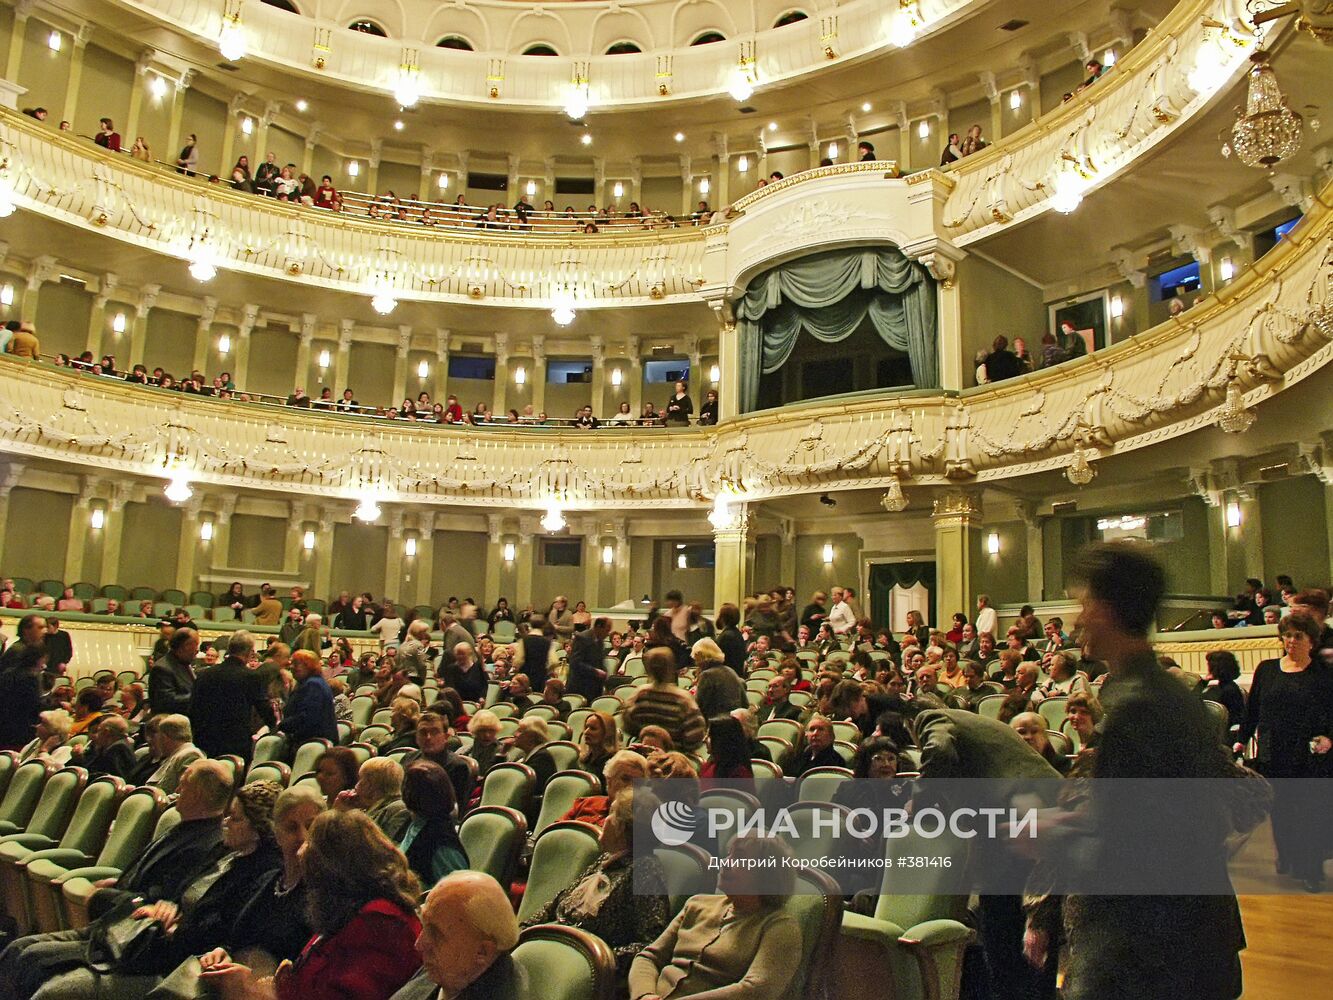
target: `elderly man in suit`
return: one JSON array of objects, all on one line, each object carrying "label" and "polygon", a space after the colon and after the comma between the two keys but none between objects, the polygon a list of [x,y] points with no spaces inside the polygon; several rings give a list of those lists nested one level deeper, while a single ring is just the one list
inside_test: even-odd
[{"label": "elderly man in suit", "polygon": [[252,754],[252,711],[262,724],[272,729],[277,723],[272,703],[267,695],[259,671],[250,669],[247,664],[254,651],[254,638],[248,631],[238,630],[229,635],[226,656],[221,663],[204,671],[195,683],[190,701],[189,714],[196,743],[210,758],[233,753],[248,762]]},{"label": "elderly man in suit", "polygon": [[416,945],[423,962],[421,971],[394,994],[391,1000],[435,1000],[438,996],[454,1000],[488,1000],[524,996],[528,993],[527,973],[511,957],[519,935],[517,920],[503,889],[490,875],[473,871],[457,871],[446,876],[430,891],[421,914],[422,929]]},{"label": "elderly man in suit", "polygon": [[765,698],[755,709],[756,723],[760,725],[773,719],[798,720],[802,711],[790,702],[790,686],[786,676],[778,675],[769,681]]}]

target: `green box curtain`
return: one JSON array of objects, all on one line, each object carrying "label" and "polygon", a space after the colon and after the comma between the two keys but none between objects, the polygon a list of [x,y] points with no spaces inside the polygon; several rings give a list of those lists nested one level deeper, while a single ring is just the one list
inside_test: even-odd
[{"label": "green box curtain", "polygon": [[822,253],[783,264],[754,277],[734,307],[740,338],[741,412],[748,412],[757,405],[760,376],[777,371],[788,360],[802,329],[823,343],[835,343],[849,337],[868,316],[884,343],[907,354],[917,388],[939,388],[936,283],[922,265],[909,259],[896,246]]},{"label": "green box curtain", "polygon": [[919,583],[926,588],[928,595],[928,607],[922,611],[927,623],[934,623],[936,619],[936,564],[932,562],[901,562],[897,563],[873,563],[870,567],[869,586],[872,620],[875,627],[890,627],[896,632],[903,631],[903,622],[889,621],[890,594],[896,586],[908,591]]}]

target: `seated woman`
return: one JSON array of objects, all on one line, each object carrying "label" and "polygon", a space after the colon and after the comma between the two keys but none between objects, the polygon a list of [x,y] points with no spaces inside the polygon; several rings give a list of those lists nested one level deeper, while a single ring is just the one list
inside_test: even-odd
[{"label": "seated woman", "polygon": [[271,885],[271,875],[281,867],[281,855],[274,836],[273,812],[281,787],[275,782],[261,780],[238,788],[222,824],[224,853],[203,869],[183,894],[179,905],[165,900],[138,907],[133,916],[137,919],[150,919],[162,928],[150,945],[129,963],[117,963],[111,971],[98,971],[86,966],[59,974],[46,982],[34,995],[45,1000],[84,998],[91,1000],[142,996],[159,982],[161,978],[192,955],[200,954],[226,941],[237,914],[253,896],[258,881]]},{"label": "seated woman", "polygon": [[[472,745],[465,751],[465,755],[476,761],[478,768],[478,778],[484,777],[496,764],[505,762],[505,747],[499,742],[500,720],[493,712],[482,708],[468,721],[467,728],[473,739]],[[480,780],[477,786],[480,791]]]},{"label": "seated woman", "polygon": [[646,779],[649,774],[648,762],[643,756],[631,750],[624,750],[615,754],[606,764],[603,772],[607,794],[579,797],[568,811],[560,817],[560,821],[578,821],[600,826],[605,823],[611,803],[623,792],[631,788],[635,779]]},{"label": "seated woman", "polygon": [[588,716],[580,739],[579,758],[579,769],[595,775],[605,784],[604,770],[606,765],[619,750],[619,738],[616,723],[613,717],[607,713],[595,710]]},{"label": "seated woman", "polygon": [[35,734],[35,738],[20,751],[18,764],[34,759],[45,758],[62,767],[70,761],[72,751],[67,742],[72,721],[68,712],[62,709],[53,709],[39,713]]},{"label": "seated woman", "polygon": [[708,741],[710,755],[699,771],[700,786],[703,791],[725,783],[727,787],[734,787],[738,782],[748,791],[753,792],[753,773],[750,763],[749,744],[741,724],[738,720],[728,715],[712,718],[708,724]]},{"label": "seated woman", "polygon": [[1104,715],[1103,708],[1097,696],[1090,693],[1078,693],[1070,696],[1066,703],[1066,718],[1061,727],[1061,731],[1067,734],[1076,735],[1080,750],[1095,746],[1098,740],[1096,726],[1100,724]]},{"label": "seated woman", "polygon": [[403,856],[364,813],[353,811],[327,811],[316,817],[309,830],[302,860],[310,921],[314,934],[294,963],[284,964],[271,979],[259,978],[249,966],[231,961],[216,963],[201,978],[211,988],[216,987],[222,1000],[387,1000],[417,972],[421,960],[414,943],[422,928],[415,912],[422,888]]},{"label": "seated woman", "polygon": [[384,756],[397,749],[406,748],[415,748],[417,744],[416,735],[417,723],[421,714],[421,704],[413,698],[400,696],[394,698],[391,704],[391,717],[390,724],[392,731],[392,736],[378,747],[378,754]]},{"label": "seated woman", "polygon": [[327,806],[332,807],[339,794],[354,787],[358,781],[359,761],[355,753],[347,747],[332,747],[324,752],[316,759],[314,772],[317,785],[325,797]]},{"label": "seated woman", "polygon": [[[795,887],[795,868],[785,867],[792,857],[791,849],[780,839],[747,835],[734,838],[727,854],[733,863],[722,868],[718,881],[719,895],[692,896],[663,933],[634,959],[629,974],[629,995],[634,998],[696,995],[713,992],[718,996],[747,994],[759,998],[783,996],[802,959],[802,933],[795,919],[782,908]],[[748,861],[760,868],[741,867]]]},{"label": "seated woman", "polygon": [[123,686],[120,691],[120,704],[117,711],[130,725],[132,729],[141,724],[150,712],[145,688],[142,683],[136,682]]},{"label": "seated woman", "polygon": [[625,978],[636,955],[663,933],[670,916],[664,870],[652,851],[644,851],[637,859],[633,850],[636,807],[642,816],[649,816],[658,803],[651,795],[642,795],[636,806],[636,794],[628,788],[616,796],[602,828],[599,857],[555,897],[526,921],[524,927],[553,922],[582,929],[605,941],[615,956],[620,977]]},{"label": "seated woman", "polygon": [[1030,747],[1043,757],[1049,764],[1062,774],[1067,774],[1072,763],[1069,758],[1056,752],[1047,734],[1045,719],[1037,712],[1026,712],[1018,715],[1010,722],[1010,727],[1016,731]]},{"label": "seated woman", "polygon": [[340,810],[361,809],[393,843],[397,843],[412,818],[401,798],[404,771],[398,761],[389,757],[373,757],[361,764],[355,788],[340,793],[333,807]]},{"label": "seated woman", "polygon": [[635,745],[653,750],[658,750],[666,752],[675,751],[675,745],[670,733],[663,727],[655,725],[647,725],[641,729]]},{"label": "seated woman", "polygon": [[853,765],[853,780],[842,782],[834,792],[833,803],[850,809],[869,808],[877,812],[885,807],[900,808],[911,798],[914,790],[914,783],[910,778],[897,779],[901,761],[898,745],[891,739],[880,736],[872,736],[864,741],[856,752]]},{"label": "seated woman", "polygon": [[1246,707],[1245,696],[1237,683],[1241,670],[1234,654],[1225,650],[1214,650],[1206,655],[1207,677],[1196,684],[1195,691],[1204,701],[1216,701],[1228,710],[1228,732],[1235,733],[1244,722]]},{"label": "seated woman", "polygon": [[73,717],[69,732],[70,737],[85,734],[91,734],[104,714],[102,708],[104,701],[103,696],[94,688],[84,688],[75,698]]},{"label": "seated woman", "polygon": [[433,761],[422,759],[412,763],[406,770],[402,788],[403,802],[411,818],[398,842],[398,846],[405,856],[410,867],[422,884],[432,886],[450,872],[468,867],[468,858],[457,833],[453,817],[456,800],[453,784],[443,767]]}]

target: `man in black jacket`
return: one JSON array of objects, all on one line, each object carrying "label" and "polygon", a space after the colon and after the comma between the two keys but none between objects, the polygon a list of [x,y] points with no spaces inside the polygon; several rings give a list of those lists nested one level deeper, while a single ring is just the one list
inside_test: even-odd
[{"label": "man in black jacket", "polygon": [[52,673],[63,674],[73,657],[72,639],[67,631],[61,630],[58,618],[48,618],[43,641],[48,653],[47,670]]},{"label": "man in black jacket", "polygon": [[148,679],[150,708],[154,714],[188,714],[190,698],[195,681],[194,661],[199,649],[199,634],[190,628],[177,628],[169,640],[167,653],[152,665]]},{"label": "man in black jacket", "polygon": [[818,767],[845,767],[846,763],[833,746],[834,734],[832,723],[824,717],[816,715],[808,723],[805,736],[806,745],[801,752],[792,756],[783,770],[787,777],[798,778],[806,772]]},{"label": "man in black jacket", "polygon": [[271,729],[276,728],[276,719],[271,702],[263,689],[259,672],[248,667],[247,663],[254,650],[254,638],[248,631],[238,630],[229,637],[226,656],[221,663],[202,672],[193,686],[188,711],[195,744],[210,758],[233,753],[249,763],[253,749],[252,736],[254,729],[252,714]]},{"label": "man in black jacket", "polygon": [[789,701],[790,691],[789,684],[785,676],[779,675],[769,681],[765,699],[754,709],[756,722],[759,726],[773,719],[798,720],[801,713],[800,709]]},{"label": "man in black jacket", "polygon": [[568,673],[566,692],[581,695],[589,702],[602,695],[607,674],[603,666],[603,642],[611,630],[610,618],[599,617],[594,620],[592,628],[574,634],[567,659]]},{"label": "man in black jacket", "polygon": [[417,724],[416,735],[418,752],[404,755],[400,762],[405,768],[418,759],[430,760],[444,768],[453,785],[460,810],[470,801],[474,780],[472,769],[462,757],[453,753],[448,745],[451,734],[449,723],[443,716],[431,710],[422,714]]},{"label": "man in black jacket", "polygon": [[134,771],[137,763],[133,746],[128,737],[128,724],[124,718],[118,715],[107,715],[99,721],[90,741],[85,748],[76,748],[71,759],[71,764],[85,767],[93,778],[108,775],[128,780]]},{"label": "man in black jacket", "polygon": [[17,629],[17,639],[0,656],[0,672],[19,662],[24,648],[38,648],[45,649],[46,620],[42,615],[30,614],[22,617],[19,621]]},{"label": "man in black jacket", "polygon": [[41,644],[31,645],[25,642],[15,642],[6,653],[3,666],[0,670],[0,750],[20,750],[33,738],[42,708],[41,674],[48,653]]},{"label": "man in black jacket", "polygon": [[[221,819],[233,792],[230,770],[223,762],[204,760],[191,765],[181,779],[176,807],[181,817],[180,823],[149,845],[137,861],[117,879],[106,879],[96,884],[99,889],[90,900],[90,915],[95,921],[125,899],[140,897],[146,902],[166,900],[177,903],[194,878],[226,851],[222,842]],[[28,1000],[50,978],[87,961],[89,928],[24,936],[11,943],[0,956],[0,997]]]}]

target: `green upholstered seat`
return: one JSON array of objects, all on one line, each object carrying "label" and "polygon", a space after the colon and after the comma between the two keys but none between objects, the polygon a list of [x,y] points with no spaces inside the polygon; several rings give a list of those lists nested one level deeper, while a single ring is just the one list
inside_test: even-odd
[{"label": "green upholstered seat", "polygon": [[690,896],[714,892],[715,876],[708,868],[710,857],[705,851],[693,844],[687,843],[682,845],[657,847],[653,852],[663,869],[672,914],[678,913]]},{"label": "green upholstered seat", "polygon": [[275,733],[270,733],[262,736],[257,740],[252,756],[252,765],[271,760],[281,760],[286,757],[287,741],[285,736]]},{"label": "green upholstered seat", "polygon": [[246,777],[245,783],[247,784],[259,781],[274,781],[284,788],[288,786],[292,773],[291,769],[284,763],[280,761],[266,761],[252,764]]},{"label": "green upholstered seat", "polygon": [[849,769],[837,767],[821,767],[812,769],[802,774],[797,783],[797,800],[803,802],[812,802],[831,803],[835,792],[842,783],[852,779],[853,775]]},{"label": "green upholstered seat", "polygon": [[520,924],[538,912],[562,889],[569,885],[600,853],[600,831],[596,826],[578,822],[560,822],[547,827],[535,840],[527,884],[518,913]]},{"label": "green upholstered seat", "polygon": [[485,872],[493,877],[506,889],[515,875],[520,851],[526,837],[527,825],[525,817],[518,810],[497,806],[484,806],[470,812],[459,828],[459,836],[468,857],[469,869]]},{"label": "green upholstered seat", "polygon": [[[94,882],[106,878],[118,878],[148,845],[164,835],[180,823],[180,815],[174,808],[160,808],[155,816],[146,810],[132,815],[138,820],[122,837],[119,821],[113,826],[112,835],[94,866],[71,870],[57,880],[62,899],[65,927],[71,929],[87,926],[89,901],[96,890]],[[165,797],[158,792],[160,804],[165,804]]]},{"label": "green upholstered seat", "polygon": [[601,783],[594,774],[576,770],[563,770],[552,776],[545,788],[540,809],[533,832],[538,835],[567,812],[578,798],[601,794]]},{"label": "green upholstered seat", "polygon": [[515,962],[525,970],[533,999],[539,996],[543,1000],[610,1000],[616,984],[616,969],[614,957],[606,943],[596,936],[575,928],[552,924],[543,924],[526,929],[521,934],[519,943],[512,954]]},{"label": "green upholstered seat", "polygon": [[18,832],[25,828],[36,807],[48,777],[56,772],[56,767],[42,760],[31,760],[14,769],[4,796],[0,801],[0,835]]},{"label": "green upholstered seat", "polygon": [[519,763],[505,763],[494,766],[486,775],[482,787],[481,806],[502,806],[513,809],[525,814],[532,796],[536,779],[534,771],[526,765]]}]

